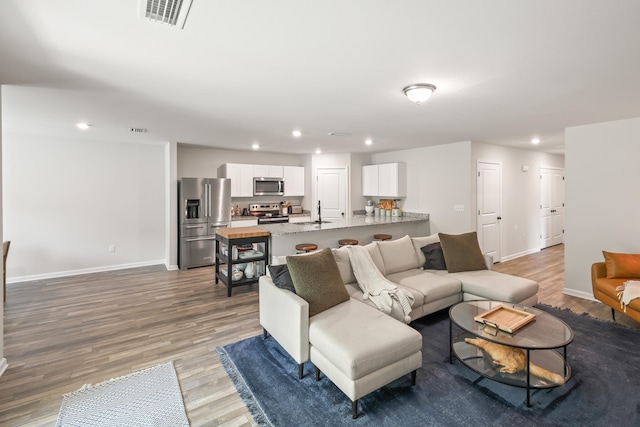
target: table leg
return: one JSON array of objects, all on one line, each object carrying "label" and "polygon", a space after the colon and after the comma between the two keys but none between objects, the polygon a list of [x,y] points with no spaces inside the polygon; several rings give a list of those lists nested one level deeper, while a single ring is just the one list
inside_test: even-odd
[{"label": "table leg", "polygon": [[527,349],[526,354],[526,362],[527,382],[527,387],[526,385],[527,393],[527,407],[531,407],[530,398],[530,351],[531,350]]},{"label": "table leg", "polygon": [[453,345],[452,326],[452,322],[450,318],[449,327],[449,337],[450,349],[449,360],[450,364],[453,364],[453,355],[452,357],[453,349]]}]

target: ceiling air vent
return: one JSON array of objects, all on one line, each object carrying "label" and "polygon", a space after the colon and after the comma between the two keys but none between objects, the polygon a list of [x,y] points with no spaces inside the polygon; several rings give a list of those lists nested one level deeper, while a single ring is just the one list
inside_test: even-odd
[{"label": "ceiling air vent", "polygon": [[183,29],[184,25],[191,6],[192,0],[138,0],[138,16],[148,18],[149,20],[167,24]]},{"label": "ceiling air vent", "polygon": [[148,129],[144,128],[131,127],[130,130],[133,133],[147,133],[148,131]]}]

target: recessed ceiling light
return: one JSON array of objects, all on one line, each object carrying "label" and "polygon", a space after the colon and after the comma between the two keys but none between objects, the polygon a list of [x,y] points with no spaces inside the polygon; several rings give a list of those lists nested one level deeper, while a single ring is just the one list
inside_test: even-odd
[{"label": "recessed ceiling light", "polygon": [[538,144],[540,143],[540,139],[538,138],[533,138],[531,141],[532,144]]},{"label": "recessed ceiling light", "polygon": [[82,130],[86,130],[89,129],[90,125],[86,123],[76,123],[77,128]]},{"label": "recessed ceiling light", "polygon": [[299,130],[295,130],[291,132],[294,137],[300,137],[302,134],[303,133]]},{"label": "recessed ceiling light", "polygon": [[253,149],[256,150],[260,148],[259,144],[257,143],[253,143],[252,146]]},{"label": "recessed ceiling light", "polygon": [[315,151],[316,154],[321,154],[321,152],[320,148],[317,148]]},{"label": "recessed ceiling light", "polygon": [[374,142],[370,139],[366,139],[365,142],[366,145],[372,145],[373,143]]}]

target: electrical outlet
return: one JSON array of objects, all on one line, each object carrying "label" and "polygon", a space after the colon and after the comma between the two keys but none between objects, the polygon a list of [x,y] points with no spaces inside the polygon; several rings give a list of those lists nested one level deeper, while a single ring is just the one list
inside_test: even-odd
[{"label": "electrical outlet", "polygon": [[112,245],[109,245],[108,250],[110,252],[115,252],[116,248],[114,244],[110,244]]},{"label": "electrical outlet", "polygon": [[454,211],[459,212],[464,212],[465,208],[464,205],[457,204],[455,205],[454,206]]}]

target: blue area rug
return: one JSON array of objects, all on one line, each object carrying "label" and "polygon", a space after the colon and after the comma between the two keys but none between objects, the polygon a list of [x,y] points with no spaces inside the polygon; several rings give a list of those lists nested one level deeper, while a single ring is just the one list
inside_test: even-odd
[{"label": "blue area rug", "polygon": [[571,379],[561,387],[531,391],[531,407],[526,407],[526,390],[500,384],[480,377],[457,361],[449,364],[449,325],[447,309],[410,323],[423,337],[423,366],[418,370],[417,385],[412,387],[408,375],[359,400],[359,417],[352,420],[350,400],[324,376],[316,383],[311,362],[305,363],[305,377],[299,381],[297,374],[297,365],[271,337],[266,340],[260,335],[217,349],[224,367],[259,425],[288,426],[358,426],[362,425],[395,426],[640,426],[640,331],[546,306],[538,306],[565,321],[575,332],[574,342],[568,346],[568,358],[572,371]]}]

